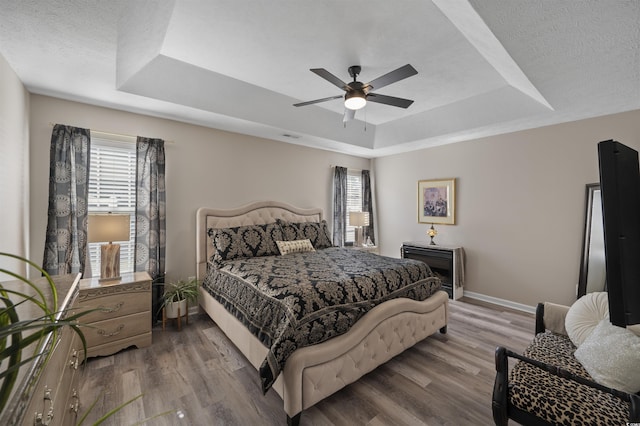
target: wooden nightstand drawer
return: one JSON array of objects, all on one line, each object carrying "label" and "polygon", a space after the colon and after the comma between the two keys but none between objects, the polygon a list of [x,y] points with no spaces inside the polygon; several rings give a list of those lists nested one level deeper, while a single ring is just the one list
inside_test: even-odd
[{"label": "wooden nightstand drawer", "polygon": [[97,297],[81,301],[80,306],[81,310],[85,310],[100,309],[81,317],[80,322],[86,324],[90,324],[96,322],[137,313],[143,311],[151,311],[151,299],[148,292],[134,292],[127,293],[125,298],[122,294],[116,294]]},{"label": "wooden nightstand drawer", "polygon": [[80,281],[79,299],[79,310],[100,309],[83,316],[80,320],[87,343],[87,356],[106,356],[132,345],[139,347],[145,347],[151,345],[152,307],[152,281],[150,276],[145,272],[123,274],[121,279],[116,281],[101,281],[97,278],[89,278]]},{"label": "wooden nightstand drawer", "polygon": [[87,347],[89,348],[134,336],[148,332],[150,327],[151,315],[150,311],[147,311],[126,316],[93,323],[81,328],[84,334],[87,342]]}]

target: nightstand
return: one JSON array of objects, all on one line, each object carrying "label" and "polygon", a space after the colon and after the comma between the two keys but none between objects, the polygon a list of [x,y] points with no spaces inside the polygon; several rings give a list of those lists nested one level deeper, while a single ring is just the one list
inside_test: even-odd
[{"label": "nightstand", "polygon": [[81,317],[78,322],[88,325],[82,328],[87,344],[87,356],[104,356],[112,354],[133,345],[139,348],[149,346],[152,341],[152,317],[151,313],[152,299],[152,280],[148,273],[144,272],[123,274],[120,280],[100,282],[98,277],[80,280],[78,302],[81,311],[93,309],[97,310]]}]

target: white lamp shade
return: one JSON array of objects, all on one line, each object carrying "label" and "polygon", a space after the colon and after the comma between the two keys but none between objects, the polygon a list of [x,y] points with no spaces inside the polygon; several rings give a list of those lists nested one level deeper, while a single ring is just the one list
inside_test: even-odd
[{"label": "white lamp shade", "polygon": [[358,227],[363,226],[368,226],[369,224],[369,213],[367,212],[349,212],[349,225]]},{"label": "white lamp shade", "polygon": [[357,110],[363,108],[366,104],[366,98],[364,94],[360,91],[354,91],[348,92],[345,96],[345,100],[344,104],[346,108],[353,110]]},{"label": "white lamp shade", "polygon": [[128,241],[130,238],[130,214],[89,214],[88,219],[88,243],[122,241]]}]

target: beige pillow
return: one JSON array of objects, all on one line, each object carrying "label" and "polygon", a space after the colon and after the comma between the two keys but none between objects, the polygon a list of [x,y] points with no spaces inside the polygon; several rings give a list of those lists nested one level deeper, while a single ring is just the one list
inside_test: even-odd
[{"label": "beige pillow", "polygon": [[282,241],[276,241],[276,243],[281,255],[285,255],[291,253],[304,252],[308,252],[315,251],[314,247],[309,239],[302,239],[304,240]]},{"label": "beige pillow", "polygon": [[604,319],[609,319],[608,293],[604,292],[593,292],[583,296],[574,303],[568,310],[565,320],[565,328],[570,339],[576,347],[579,347],[582,343],[591,333],[596,326]]},{"label": "beige pillow", "polygon": [[595,381],[605,386],[631,393],[640,392],[640,338],[628,329],[612,325],[608,319],[603,319],[598,324],[575,352],[575,358],[580,361],[587,371]]}]

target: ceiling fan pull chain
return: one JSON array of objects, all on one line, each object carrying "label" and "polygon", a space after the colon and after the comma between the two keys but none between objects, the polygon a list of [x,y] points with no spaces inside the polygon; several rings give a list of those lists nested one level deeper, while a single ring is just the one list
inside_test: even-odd
[{"label": "ceiling fan pull chain", "polygon": [[364,121],[364,132],[368,131],[367,130],[367,111],[365,107],[364,116],[365,114]]}]

